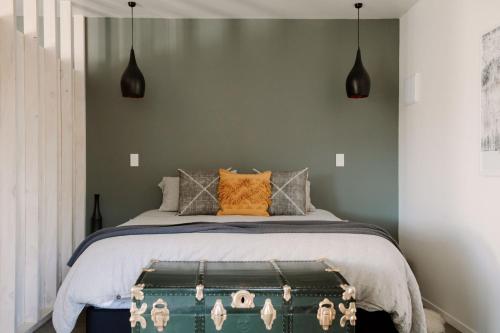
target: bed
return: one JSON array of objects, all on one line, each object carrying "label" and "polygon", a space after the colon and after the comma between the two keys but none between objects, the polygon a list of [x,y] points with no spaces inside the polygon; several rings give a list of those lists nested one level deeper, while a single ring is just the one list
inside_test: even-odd
[{"label": "bed", "polygon": [[[138,234],[125,234],[96,240],[86,245],[74,261],[58,293],[53,312],[53,323],[58,333],[71,332],[81,311],[88,305],[94,311],[90,316],[97,317],[104,313],[125,316],[130,304],[130,289],[143,268],[153,259],[169,261],[182,260],[268,260],[272,259],[287,260],[313,260],[326,257],[357,290],[358,307],[362,316],[366,316],[370,313],[388,313],[395,328],[401,333],[425,333],[426,329],[420,292],[413,273],[398,248],[386,238],[372,234],[307,232],[295,231],[290,226],[287,232],[232,233],[228,232],[194,232]],[[128,228],[146,230],[168,226],[175,228],[192,226],[203,222],[208,225],[263,225],[267,222],[276,223],[303,224],[314,223],[324,225],[328,224],[349,227],[353,222],[343,221],[328,211],[318,209],[303,216],[283,216],[261,217],[239,216],[180,216],[171,212],[147,211],[113,230],[124,230]]]}]

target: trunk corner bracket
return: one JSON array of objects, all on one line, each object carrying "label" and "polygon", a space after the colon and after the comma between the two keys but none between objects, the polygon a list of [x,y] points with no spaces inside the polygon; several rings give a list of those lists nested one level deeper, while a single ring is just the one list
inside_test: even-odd
[{"label": "trunk corner bracket", "polygon": [[138,284],[133,286],[131,289],[131,295],[133,299],[140,301],[142,301],[144,298],[143,288],[145,287],[145,284],[141,283],[143,284]]},{"label": "trunk corner bracket", "polygon": [[146,320],[143,316],[147,308],[147,304],[143,303],[140,308],[137,308],[136,303],[132,302],[130,310],[131,315],[129,319],[132,328],[134,328],[139,321],[140,324],[142,329],[145,329],[147,325]]},{"label": "trunk corner bracket", "polygon": [[356,291],[355,287],[351,286],[347,284],[341,284],[340,286],[344,291],[342,295],[342,299],[345,301],[348,301],[356,298]]},{"label": "trunk corner bracket", "polygon": [[345,327],[346,323],[349,322],[351,326],[355,326],[356,324],[357,317],[356,316],[356,307],[355,302],[350,302],[348,307],[347,309],[343,303],[339,304],[339,309],[343,315],[340,320],[340,325],[341,327]]}]

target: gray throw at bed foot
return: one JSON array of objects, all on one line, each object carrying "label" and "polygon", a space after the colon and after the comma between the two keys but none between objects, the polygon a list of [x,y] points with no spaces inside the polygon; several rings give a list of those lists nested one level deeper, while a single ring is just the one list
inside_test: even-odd
[{"label": "gray throw at bed foot", "polygon": [[198,222],[182,224],[157,226],[159,225],[138,225],[115,227],[100,230],[88,236],[77,248],[68,262],[68,266],[72,266],[81,254],[93,243],[107,238],[132,235],[163,234],[202,233],[230,233],[253,234],[280,233],[331,233],[362,234],[378,236],[383,238],[389,241],[399,249],[397,242],[392,238],[388,232],[381,227],[369,224],[353,222],[311,221],[269,221],[265,222],[229,222],[225,223],[205,222]]}]

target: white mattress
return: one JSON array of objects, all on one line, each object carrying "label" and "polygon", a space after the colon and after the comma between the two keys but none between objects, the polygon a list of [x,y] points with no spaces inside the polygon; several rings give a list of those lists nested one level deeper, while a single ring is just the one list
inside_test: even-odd
[{"label": "white mattress", "polygon": [[177,212],[163,212],[156,210],[147,211],[123,224],[124,225],[166,225],[196,222],[217,222],[221,223],[226,222],[243,222],[266,221],[294,221],[298,220],[343,221],[330,212],[322,209],[317,209],[313,212],[311,212],[303,216],[272,216],[268,217],[258,216],[243,216],[239,215],[225,216],[203,215],[187,216],[181,216],[177,215]]}]

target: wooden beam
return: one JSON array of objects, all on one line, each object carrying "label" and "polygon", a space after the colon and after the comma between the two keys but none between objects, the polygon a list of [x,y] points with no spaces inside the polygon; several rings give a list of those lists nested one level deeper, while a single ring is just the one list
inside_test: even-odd
[{"label": "wooden beam", "polygon": [[39,123],[40,111],[39,78],[39,54],[38,39],[25,35],[24,66],[24,99],[25,121],[26,134],[25,138],[26,170],[25,198],[26,202],[26,235],[25,239],[26,243],[25,264],[25,321],[29,323],[35,323],[38,321],[39,295],[39,221],[41,217],[38,211],[42,208],[40,204],[40,194],[39,145]]},{"label": "wooden beam", "polygon": [[72,253],[73,245],[73,232],[72,228],[73,222],[73,84],[72,27],[72,14],[71,1],[63,0],[60,3],[60,35],[61,83],[61,171],[59,225],[59,250],[60,280],[66,275],[68,268],[66,264]]},{"label": "wooden beam", "polygon": [[56,15],[56,0],[43,0],[43,24],[44,28],[43,32],[44,40],[44,48],[48,50],[52,50],[56,51],[57,22]]},{"label": "wooden beam", "polygon": [[23,26],[24,34],[29,37],[38,37],[37,21],[38,19],[38,9],[37,0],[23,0]]},{"label": "wooden beam", "polygon": [[73,247],[76,248],[85,237],[86,225],[85,213],[86,213],[86,136],[86,102],[85,79],[85,17],[78,15],[74,17],[74,39],[73,43],[74,49],[74,129],[74,174],[73,231]]},{"label": "wooden beam", "polygon": [[25,37],[22,32],[16,31],[16,45],[17,49],[16,56],[16,106],[17,140],[16,144],[17,154],[17,179],[16,204],[17,210],[16,215],[16,255],[17,259],[16,264],[16,327],[19,327],[24,319],[25,286],[24,283],[25,279],[26,227],[26,146],[26,126],[24,104],[25,100],[24,93],[24,59]]},{"label": "wooden beam", "polygon": [[60,133],[59,82],[59,66],[56,47],[56,0],[44,0],[43,8],[44,20],[44,44],[42,73],[43,77],[42,98],[41,104],[44,110],[44,125],[41,131],[44,145],[41,149],[41,155],[44,161],[43,168],[44,178],[44,216],[40,230],[40,270],[41,278],[40,303],[42,312],[51,309],[55,300],[58,283],[57,247],[58,241],[57,233],[58,227],[59,156]]},{"label": "wooden beam", "polygon": [[0,0],[0,126],[0,150],[2,154],[2,165],[0,171],[0,265],[2,272],[0,276],[0,303],[2,307],[0,314],[0,322],[2,326],[2,331],[9,332],[16,332],[15,306],[16,302],[15,298],[16,282],[15,274],[16,264],[16,185],[17,162],[16,140],[17,134],[16,103],[16,21],[13,0]]},{"label": "wooden beam", "polygon": [[40,157],[39,153],[40,141],[39,123],[41,115],[40,110],[39,61],[38,32],[37,26],[38,14],[37,0],[23,0],[23,22],[25,39],[24,50],[24,101],[26,174],[25,179],[25,214],[26,214],[24,272],[24,305],[23,322],[35,324],[39,318],[39,288],[40,284],[39,255],[39,223],[42,216],[39,211],[44,208],[39,201],[44,198],[40,195]]}]

